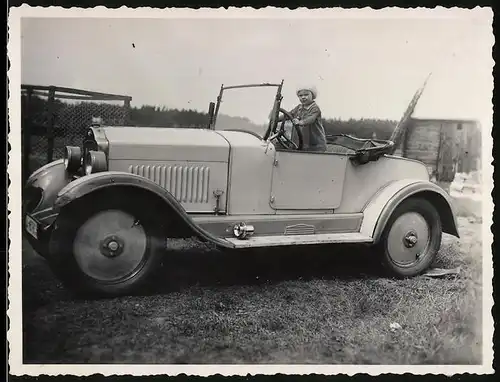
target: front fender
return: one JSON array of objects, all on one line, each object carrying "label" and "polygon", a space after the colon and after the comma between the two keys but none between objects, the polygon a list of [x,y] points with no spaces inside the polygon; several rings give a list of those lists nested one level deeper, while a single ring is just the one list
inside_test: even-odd
[{"label": "front fender", "polygon": [[53,204],[57,198],[58,192],[71,182],[71,178],[68,174],[65,168],[63,158],[47,164],[32,173],[26,182],[23,194],[23,207],[27,213],[41,222],[48,225],[54,218]]},{"label": "front fender", "polygon": [[233,244],[227,241],[214,236],[212,234],[198,226],[187,213],[183,207],[171,193],[156,183],[146,178],[125,172],[113,171],[93,174],[78,179],[72,182],[62,189],[58,194],[54,204],[54,208],[59,211],[74,201],[97,191],[107,188],[125,186],[144,190],[159,198],[164,203],[173,210],[182,221],[193,231],[195,235],[220,247],[229,248],[234,248]]},{"label": "front fender", "polygon": [[375,243],[378,241],[391,215],[398,205],[404,200],[412,196],[420,196],[425,198],[431,202],[439,213],[443,226],[443,232],[459,237],[458,226],[452,200],[444,190],[432,182],[412,179],[406,179],[392,182],[387,185],[378,192],[369,202],[365,207],[363,211],[363,220],[360,232],[373,238]]}]

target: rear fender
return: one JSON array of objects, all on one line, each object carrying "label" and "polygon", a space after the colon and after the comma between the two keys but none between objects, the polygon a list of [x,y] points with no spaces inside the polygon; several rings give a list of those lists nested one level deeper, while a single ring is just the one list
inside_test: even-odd
[{"label": "rear fender", "polygon": [[220,247],[233,248],[234,245],[213,235],[200,227],[192,220],[183,207],[172,194],[162,187],[146,178],[133,174],[122,172],[107,172],[93,174],[80,178],[72,182],[62,189],[58,194],[55,202],[54,207],[58,212],[70,204],[86,196],[104,189],[128,187],[145,191],[175,212],[182,221],[193,233],[201,239],[212,243]]},{"label": "rear fender", "polygon": [[363,211],[364,214],[360,232],[373,238],[375,243],[378,242],[385,227],[390,217],[399,204],[406,199],[410,197],[422,197],[431,202],[436,209],[440,216],[443,227],[443,232],[459,237],[458,226],[452,201],[448,194],[441,188],[432,182],[419,180],[413,180],[410,179],[391,182],[383,188],[368,202]]}]

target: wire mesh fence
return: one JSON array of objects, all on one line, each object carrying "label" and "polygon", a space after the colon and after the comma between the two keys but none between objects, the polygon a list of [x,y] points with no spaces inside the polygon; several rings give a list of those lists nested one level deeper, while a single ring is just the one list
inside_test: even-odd
[{"label": "wire mesh fence", "polygon": [[81,146],[85,130],[93,123],[97,122],[110,126],[120,126],[129,125],[130,107],[131,97],[127,96],[93,92],[77,89],[26,85],[22,85],[22,105],[23,163],[23,179],[25,180],[29,174],[49,162],[63,157],[64,147],[68,145]]}]

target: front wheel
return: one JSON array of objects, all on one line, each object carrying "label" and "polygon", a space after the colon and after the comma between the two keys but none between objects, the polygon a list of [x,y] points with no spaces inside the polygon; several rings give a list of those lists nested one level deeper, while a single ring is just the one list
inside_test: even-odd
[{"label": "front wheel", "polygon": [[418,198],[411,198],[403,202],[395,209],[384,230],[377,248],[381,256],[382,264],[389,274],[399,278],[412,277],[421,274],[433,263],[441,244],[442,228],[439,214],[431,203],[424,199]]},{"label": "front wheel", "polygon": [[51,266],[66,287],[80,294],[96,294],[110,297],[135,293],[150,279],[159,267],[165,242],[162,236],[161,222],[155,215],[153,206],[145,200],[129,200],[123,197],[117,196],[112,199],[92,197],[80,201],[78,206],[62,212],[58,219],[50,240]]}]

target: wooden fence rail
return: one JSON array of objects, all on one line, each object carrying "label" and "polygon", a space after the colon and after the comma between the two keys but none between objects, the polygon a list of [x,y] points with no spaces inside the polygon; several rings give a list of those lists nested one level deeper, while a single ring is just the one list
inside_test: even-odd
[{"label": "wooden fence rail", "polygon": [[[42,165],[53,161],[56,151],[60,154],[63,148],[68,142],[73,143],[79,136],[83,137],[84,128],[92,122],[87,120],[96,109],[95,105],[99,105],[99,112],[106,115],[99,115],[112,124],[116,121],[120,124],[125,125],[129,124],[130,107],[132,96],[113,94],[56,86],[43,86],[27,84],[21,84],[22,104],[22,124],[23,158],[22,175],[24,182],[31,172]],[[81,101],[73,106],[65,101]],[[120,104],[110,103],[114,101]]]}]

